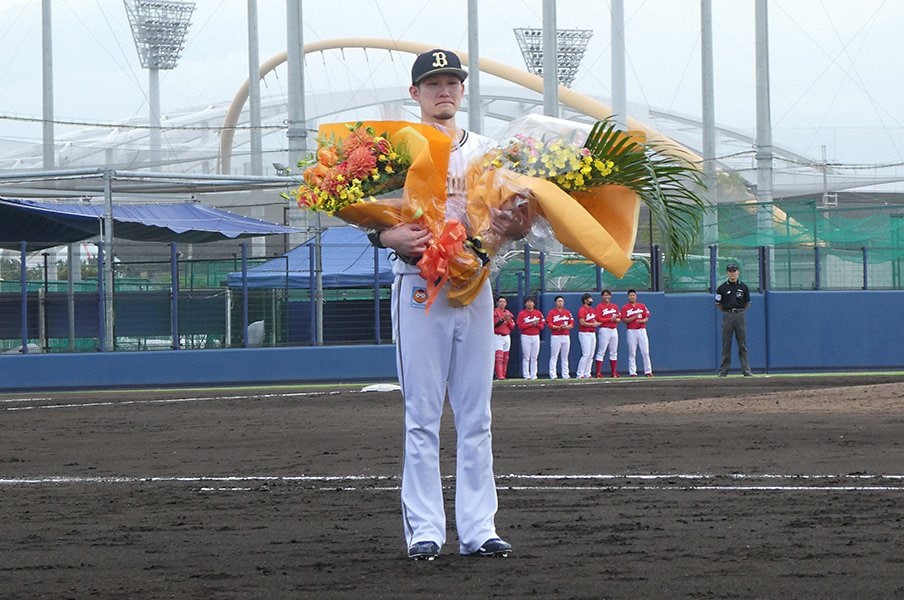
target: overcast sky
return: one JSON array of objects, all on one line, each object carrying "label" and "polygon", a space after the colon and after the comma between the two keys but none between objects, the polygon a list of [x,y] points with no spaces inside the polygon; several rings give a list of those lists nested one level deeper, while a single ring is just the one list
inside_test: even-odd
[{"label": "overcast sky", "polygon": [[[904,91],[900,73],[904,3],[899,0],[769,0],[772,118],[776,141],[793,140],[794,149],[818,159],[825,143],[830,158],[850,163],[904,162]],[[122,0],[53,0],[55,115],[58,120],[113,122],[147,114],[147,74],[140,67]],[[700,2],[696,0],[625,0],[628,101],[700,117]],[[178,69],[160,72],[162,112],[230,100],[247,76],[246,0],[199,0]],[[467,0],[336,0],[303,2],[304,42],[349,37],[370,37],[417,41],[444,47],[467,49]],[[41,118],[41,0],[0,0],[0,136],[41,140],[41,127],[10,118]],[[717,123],[754,132],[754,0],[713,0]],[[346,50],[328,58],[311,55],[309,89],[352,90],[362,86],[406,85],[411,57],[379,51]],[[592,29],[594,33],[573,88],[590,95],[610,96],[609,2],[558,0],[558,28]],[[481,56],[524,68],[512,27],[541,27],[542,0],[484,0],[479,7]],[[286,0],[258,0],[261,61],[285,50]],[[266,78],[262,94],[285,94],[285,72]],[[346,58],[347,69],[324,68]]]}]

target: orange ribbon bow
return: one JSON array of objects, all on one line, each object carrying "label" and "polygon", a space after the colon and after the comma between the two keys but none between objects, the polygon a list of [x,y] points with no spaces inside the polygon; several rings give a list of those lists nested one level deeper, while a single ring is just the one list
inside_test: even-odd
[{"label": "orange ribbon bow", "polygon": [[461,222],[454,220],[446,221],[440,234],[431,243],[417,264],[420,270],[420,275],[427,283],[428,299],[426,305],[427,312],[439,293],[449,276],[449,270],[450,262],[463,250],[464,242],[467,238],[467,232]]}]

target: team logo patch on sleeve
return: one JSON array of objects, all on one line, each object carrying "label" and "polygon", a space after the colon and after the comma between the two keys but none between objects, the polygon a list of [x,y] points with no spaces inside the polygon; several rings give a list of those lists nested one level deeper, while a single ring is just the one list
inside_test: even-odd
[{"label": "team logo patch on sleeve", "polygon": [[411,303],[411,307],[425,309],[428,297],[426,289],[421,287],[416,287],[412,289]]}]

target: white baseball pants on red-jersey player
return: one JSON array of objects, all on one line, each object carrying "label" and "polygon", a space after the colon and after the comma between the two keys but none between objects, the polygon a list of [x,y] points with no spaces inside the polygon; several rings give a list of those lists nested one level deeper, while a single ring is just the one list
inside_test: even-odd
[{"label": "white baseball pants on red-jersey player", "polygon": [[443,289],[426,315],[423,291],[426,282],[416,273],[397,274],[392,290],[392,312],[399,379],[405,401],[405,425],[406,435],[401,494],[404,527],[407,544],[431,540],[442,546],[446,538],[446,524],[439,459],[439,429],[447,388],[457,435],[455,514],[461,554],[474,553],[488,539],[497,537],[494,520],[497,507],[497,497],[493,471],[490,405],[494,349],[492,320],[493,298],[488,281],[476,299],[466,307],[450,307]]},{"label": "white baseball pants on red-jersey player", "polygon": [[550,348],[549,375],[551,379],[556,379],[557,375],[557,364],[561,355],[561,376],[564,380],[570,378],[569,369],[570,335],[550,335]]},{"label": "white baseball pants on red-jersey player", "polygon": [[579,332],[578,336],[582,354],[578,365],[577,376],[580,378],[590,378],[593,365],[594,353],[596,346],[596,333],[592,331],[588,332]]},{"label": "white baseball pants on red-jersey player", "polygon": [[607,349],[609,356],[609,360],[613,361],[617,360],[618,339],[619,340],[617,328],[609,328],[601,327],[597,329],[597,347],[595,359],[600,361],[604,360]]},{"label": "white baseball pants on red-jersey player", "polygon": [[520,338],[522,357],[522,374],[524,379],[537,379],[537,369],[540,346],[540,335],[529,335],[521,334]]},{"label": "white baseball pants on red-jersey player", "polygon": [[628,369],[629,375],[637,375],[636,360],[636,353],[639,348],[643,361],[645,374],[652,374],[652,368],[649,347],[649,343],[646,329],[643,328],[639,329],[626,329],[628,352]]}]

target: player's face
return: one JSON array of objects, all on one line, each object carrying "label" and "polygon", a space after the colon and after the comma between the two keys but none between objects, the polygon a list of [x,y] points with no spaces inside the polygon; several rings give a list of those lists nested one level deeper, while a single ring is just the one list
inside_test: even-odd
[{"label": "player's face", "polygon": [[602,294],[602,302],[606,304],[610,303],[611,299],[611,294],[606,293],[608,294]]},{"label": "player's face", "polygon": [[457,112],[463,96],[464,84],[457,76],[448,74],[439,74],[425,78],[416,86],[411,86],[409,90],[411,97],[420,105],[422,120],[428,122],[441,122],[454,118]]},{"label": "player's face", "polygon": [[739,271],[737,270],[731,270],[727,272],[727,273],[729,281],[733,283],[737,282],[737,281],[739,277]]},{"label": "player's face", "polygon": [[506,308],[507,304],[507,300],[503,298],[499,298],[497,302],[497,307],[504,310]]},{"label": "player's face", "polygon": [[637,298],[636,293],[633,292],[628,294],[628,301],[632,303],[635,303]]},{"label": "player's face", "polygon": [[563,298],[559,298],[555,301],[555,305],[557,309],[562,309],[564,306],[564,300]]},{"label": "player's face", "polygon": [[525,308],[528,310],[533,310],[535,305],[533,301],[528,299],[525,303]]}]

